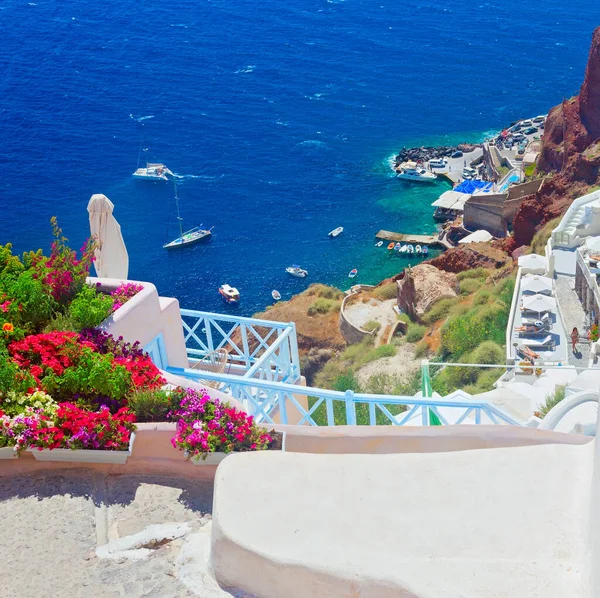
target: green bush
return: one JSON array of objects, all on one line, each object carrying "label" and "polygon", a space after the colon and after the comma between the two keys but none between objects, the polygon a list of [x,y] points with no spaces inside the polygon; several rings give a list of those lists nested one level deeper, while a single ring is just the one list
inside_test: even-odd
[{"label": "green bush", "polygon": [[372,321],[368,321],[362,328],[366,331],[369,332],[373,332],[378,331],[381,327],[381,323],[377,322],[378,321],[370,320]]},{"label": "green bush", "polygon": [[547,398],[544,404],[540,409],[540,415],[542,418],[546,416],[553,407],[554,407],[565,398],[565,386],[560,385],[555,387],[555,391],[553,395]]},{"label": "green bush", "polygon": [[81,330],[81,327],[68,315],[63,314],[59,313],[44,327],[43,332],[46,333],[54,331],[62,331],[77,332]]},{"label": "green bush", "polygon": [[503,365],[505,361],[505,352],[501,346],[491,341],[484,341],[472,352],[468,358],[469,363],[490,364],[496,364]]},{"label": "green bush", "polygon": [[406,336],[406,341],[413,343],[417,342],[421,340],[425,334],[427,330],[426,326],[415,324],[409,324]]},{"label": "green bush", "polygon": [[458,298],[442,298],[434,303],[422,318],[423,322],[427,324],[431,324],[444,318],[448,315],[450,311],[458,302]]},{"label": "green bush", "polygon": [[173,404],[170,396],[165,390],[149,390],[147,391],[136,391],[128,400],[128,407],[135,413],[137,421],[142,422],[163,422],[168,420],[168,413],[178,406]]},{"label": "green bush", "polygon": [[375,297],[381,300],[389,300],[393,299],[397,297],[397,282],[390,282],[375,288],[374,293]]},{"label": "green bush", "polygon": [[325,299],[339,300],[343,298],[344,294],[343,292],[336,288],[321,284],[311,284],[306,292],[310,296],[316,296]]},{"label": "green bush", "polygon": [[25,393],[31,388],[35,388],[37,385],[33,377],[27,371],[21,371],[19,367],[12,361],[5,347],[0,344],[0,398],[7,396],[8,392]]},{"label": "green bush", "polygon": [[460,291],[462,295],[469,295],[473,293],[479,289],[484,283],[484,279],[472,278],[466,278],[461,280],[459,284]]},{"label": "green bush", "polygon": [[490,270],[482,267],[474,268],[475,269],[465,270],[457,273],[457,277],[459,281],[467,279],[480,278],[486,279],[490,272]]},{"label": "green bush", "polygon": [[318,314],[326,314],[334,310],[339,309],[340,305],[340,302],[336,300],[323,298],[320,297],[314,301],[314,302],[307,310],[307,314],[310,316]]},{"label": "green bush", "polygon": [[482,289],[478,291],[473,300],[473,304],[476,306],[479,305],[483,305],[488,304],[492,296],[490,292],[486,289]]},{"label": "green bush", "polygon": [[71,320],[79,330],[86,328],[93,328],[97,326],[112,313],[113,305],[113,299],[108,295],[102,293],[98,293],[95,288],[85,285],[81,290],[74,298],[70,304],[68,314]]},{"label": "green bush", "polygon": [[396,348],[390,344],[382,345],[378,347],[373,350],[374,355],[376,356],[374,360],[379,359],[385,357],[391,357],[397,354]]},{"label": "green bush", "polygon": [[398,316],[398,320],[407,323],[411,323],[411,320],[407,313],[400,313]]},{"label": "green bush", "polygon": [[354,373],[350,371],[338,375],[333,384],[333,390],[342,391],[351,390],[355,392],[360,392],[360,386],[356,378]]}]

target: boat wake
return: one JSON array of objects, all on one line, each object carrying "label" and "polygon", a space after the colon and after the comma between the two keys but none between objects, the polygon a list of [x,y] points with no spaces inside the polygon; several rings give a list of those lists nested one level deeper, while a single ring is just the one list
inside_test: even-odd
[{"label": "boat wake", "polygon": [[131,114],[129,115],[131,119],[137,122],[141,122],[154,118],[154,115],[150,115],[138,117],[134,117],[133,114]]},{"label": "boat wake", "polygon": [[235,74],[249,73],[253,72],[256,67],[256,65],[248,65],[235,71]]},{"label": "boat wake", "polygon": [[226,175],[222,174],[217,176],[215,175],[203,175],[183,174],[173,173],[173,177],[179,180],[185,180],[187,179],[192,180],[196,179],[205,180],[214,180],[223,178]]}]

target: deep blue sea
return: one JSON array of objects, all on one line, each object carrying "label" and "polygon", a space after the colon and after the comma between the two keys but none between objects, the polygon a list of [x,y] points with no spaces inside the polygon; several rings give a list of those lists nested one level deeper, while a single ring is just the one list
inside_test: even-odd
[{"label": "deep blue sea", "polygon": [[[407,262],[375,247],[374,235],[380,228],[406,232],[433,232],[430,204],[444,188],[409,185],[392,177],[388,159],[403,146],[476,140],[516,119],[544,113],[563,98],[576,94],[582,81],[592,30],[600,21],[600,3],[591,0],[475,1],[305,0],[172,0],[168,1],[2,0],[0,7],[0,244],[11,240],[18,251],[50,245],[49,217],[56,215],[66,234],[78,248],[88,233],[87,201],[92,193],[105,193],[113,202],[130,255],[130,278],[155,282],[162,295],[178,297],[184,307],[223,311],[216,289],[224,282],[239,287],[243,299],[236,312],[246,316],[264,308],[274,287],[287,299],[314,281],[349,287],[348,271],[359,269],[355,282],[370,283],[400,271]],[[161,246],[175,234],[171,185],[136,183],[132,178],[143,136],[150,155],[181,175],[179,191],[186,226],[215,226],[210,243],[168,253]],[[307,280],[291,279],[283,270],[295,262],[310,271]],[[332,241],[326,233],[341,224],[346,232]]]}]

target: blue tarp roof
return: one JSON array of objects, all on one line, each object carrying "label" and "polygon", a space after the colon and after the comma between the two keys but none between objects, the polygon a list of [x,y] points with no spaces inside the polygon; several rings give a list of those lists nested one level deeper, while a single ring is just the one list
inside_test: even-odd
[{"label": "blue tarp roof", "polygon": [[462,193],[469,194],[473,194],[476,190],[481,189],[484,191],[490,191],[493,185],[493,183],[480,180],[465,180],[452,190]]}]

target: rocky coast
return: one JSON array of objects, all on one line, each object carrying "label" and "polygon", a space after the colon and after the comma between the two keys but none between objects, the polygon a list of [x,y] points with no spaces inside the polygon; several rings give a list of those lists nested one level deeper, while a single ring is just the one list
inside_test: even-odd
[{"label": "rocky coast", "polygon": [[445,146],[429,147],[423,146],[419,147],[407,148],[403,147],[395,158],[395,165],[397,166],[406,161],[423,162],[438,158],[447,158],[457,151],[465,153],[469,153],[476,149],[481,147],[481,144],[472,144],[464,143],[453,146]]}]

